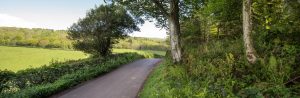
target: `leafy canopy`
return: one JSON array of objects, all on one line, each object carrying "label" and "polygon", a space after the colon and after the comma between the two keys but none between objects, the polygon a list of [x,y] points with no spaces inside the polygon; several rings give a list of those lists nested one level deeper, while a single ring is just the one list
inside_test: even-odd
[{"label": "leafy canopy", "polygon": [[[107,0],[112,2],[126,7],[126,9],[130,11],[130,13],[138,18],[142,18],[145,20],[155,21],[157,27],[161,27],[167,29],[168,29],[168,27],[167,20],[170,15],[171,11],[170,4],[171,0]],[[203,5],[205,1],[206,0],[178,0],[179,6],[179,16],[182,17],[187,17],[192,13],[193,9]]]},{"label": "leafy canopy", "polygon": [[126,10],[122,7],[114,5],[100,5],[100,6],[90,10],[87,14],[85,18],[81,19],[79,19],[78,23],[73,24],[69,29],[69,38],[73,40],[74,40],[74,48],[83,51],[87,53],[90,53],[96,56],[106,56],[110,54],[111,54],[112,44],[113,44],[117,43],[117,39],[123,38],[127,36],[128,33],[139,30],[138,26],[136,25],[137,23]]}]

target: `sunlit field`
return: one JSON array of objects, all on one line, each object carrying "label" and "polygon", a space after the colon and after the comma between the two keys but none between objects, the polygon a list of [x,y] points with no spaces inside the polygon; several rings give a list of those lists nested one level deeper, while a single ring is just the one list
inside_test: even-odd
[{"label": "sunlit field", "polygon": [[38,67],[43,65],[47,65],[51,62],[56,61],[62,62],[68,60],[76,60],[86,58],[88,57],[88,55],[84,53],[79,51],[59,50],[50,49],[34,48],[16,47],[12,47],[0,46],[0,69],[3,70],[5,69],[15,71],[22,70],[22,69]]},{"label": "sunlit field", "polygon": [[[55,61],[62,62],[69,60],[76,60],[86,58],[88,57],[88,54],[86,54],[80,51],[62,50],[49,49],[35,48],[18,47],[14,47],[0,46],[0,69],[3,70],[7,69],[8,70],[16,71],[28,68],[34,68],[39,67],[43,65],[49,65],[50,63]],[[159,55],[163,55],[166,53],[163,51],[141,50],[123,49],[113,49],[113,53],[117,53],[134,52],[147,52],[154,53]]]},{"label": "sunlit field", "polygon": [[163,56],[165,55],[165,51],[161,51],[149,50],[140,50],[126,49],[113,49],[113,53],[119,53],[132,52],[146,52],[153,53],[158,55]]}]

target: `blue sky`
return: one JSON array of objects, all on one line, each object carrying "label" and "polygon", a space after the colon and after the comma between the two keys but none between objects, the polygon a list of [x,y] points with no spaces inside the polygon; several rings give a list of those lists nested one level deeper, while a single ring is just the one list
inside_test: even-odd
[{"label": "blue sky", "polygon": [[[20,27],[33,28],[33,27],[53,29],[67,29],[72,23],[77,22],[78,18],[83,18],[88,10],[95,7],[97,5],[105,3],[101,0],[0,0],[0,26],[6,26],[13,27],[11,26]],[[141,32],[134,32],[131,36],[147,37],[164,38],[166,37],[165,30],[161,30],[160,28],[156,28],[153,23],[147,22],[141,27]]]}]

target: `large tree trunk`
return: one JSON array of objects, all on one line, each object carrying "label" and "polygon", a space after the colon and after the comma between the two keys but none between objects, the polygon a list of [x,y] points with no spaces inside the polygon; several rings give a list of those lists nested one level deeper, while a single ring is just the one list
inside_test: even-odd
[{"label": "large tree trunk", "polygon": [[179,8],[178,3],[179,5],[179,0],[171,0],[170,3],[170,14],[168,18],[169,27],[170,35],[171,51],[172,56],[174,64],[175,63],[181,62],[182,59],[180,58],[182,57],[180,41],[180,32],[179,15]]},{"label": "large tree trunk", "polygon": [[257,58],[255,54],[255,50],[252,45],[252,41],[251,37],[252,27],[251,12],[251,8],[252,0],[244,0],[243,5],[243,35],[244,45],[246,53],[246,55],[248,62],[252,63],[252,64],[256,62]]}]

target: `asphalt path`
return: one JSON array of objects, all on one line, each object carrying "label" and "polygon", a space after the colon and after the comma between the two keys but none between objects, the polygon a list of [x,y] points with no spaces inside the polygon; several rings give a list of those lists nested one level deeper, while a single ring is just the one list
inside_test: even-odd
[{"label": "asphalt path", "polygon": [[124,65],[117,69],[111,72],[92,80],[86,82],[67,90],[52,96],[49,98],[136,98],[140,89],[142,88],[144,82],[151,71],[155,65],[161,61],[161,59],[141,59],[128,64]]}]

